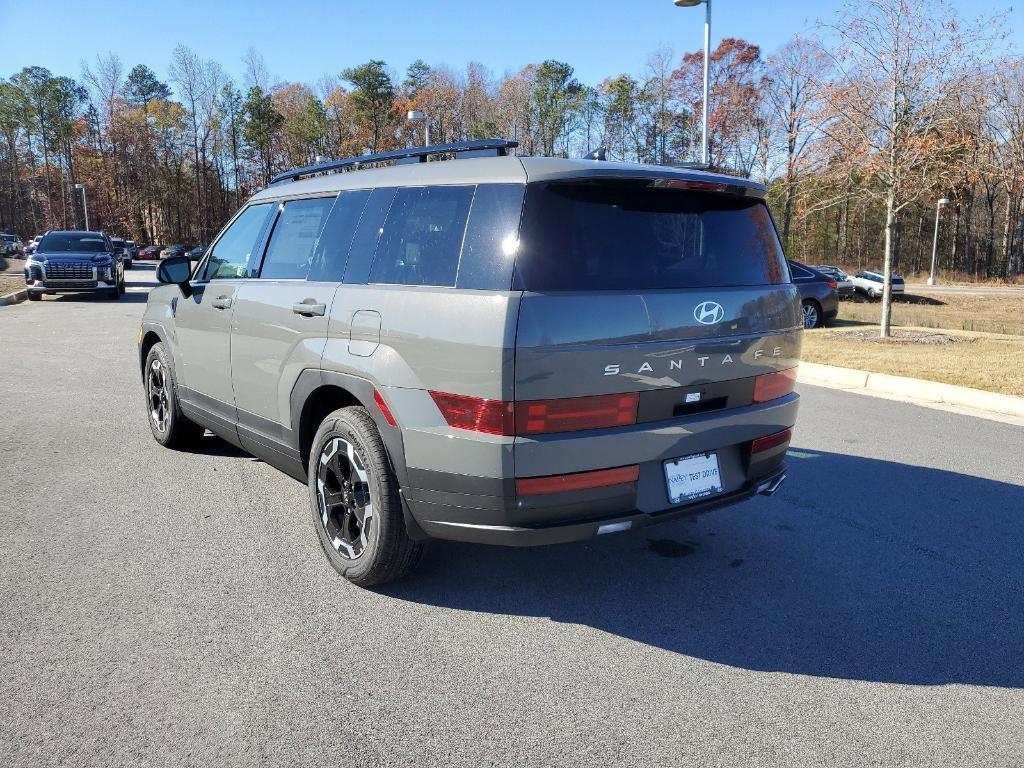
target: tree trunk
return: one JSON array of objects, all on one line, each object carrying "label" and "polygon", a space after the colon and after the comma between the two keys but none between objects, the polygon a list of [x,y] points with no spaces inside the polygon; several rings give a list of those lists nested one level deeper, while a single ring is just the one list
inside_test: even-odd
[{"label": "tree trunk", "polygon": [[890,337],[891,307],[891,278],[893,258],[895,215],[895,207],[894,190],[890,189],[886,201],[885,247],[883,272],[884,276],[880,337],[885,338]]}]

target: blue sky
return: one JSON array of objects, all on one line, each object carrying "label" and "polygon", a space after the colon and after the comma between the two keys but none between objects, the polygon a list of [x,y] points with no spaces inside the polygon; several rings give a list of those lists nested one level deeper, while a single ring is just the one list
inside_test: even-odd
[{"label": "blue sky", "polygon": [[[671,46],[677,55],[702,46],[703,8],[677,9],[670,0],[620,0],[491,2],[487,0],[419,0],[288,0],[276,3],[230,0],[128,1],[0,0],[0,34],[4,39],[0,60],[0,76],[7,76],[30,64],[44,65],[56,73],[79,78],[82,59],[92,60],[97,53],[116,49],[127,68],[144,62],[165,78],[171,51],[179,42],[191,47],[202,57],[215,59],[240,81],[243,54],[250,45],[260,50],[274,79],[315,83],[321,76],[374,58],[383,59],[399,73],[416,57],[459,68],[472,59],[484,63],[495,75],[552,57],[574,65],[578,79],[591,85],[612,74],[642,71],[648,54],[663,44]],[[760,45],[766,54],[817,19],[830,19],[843,0],[713,0],[712,44],[723,37],[741,37]],[[1010,9],[1008,2],[952,0],[964,16]],[[1024,12],[1014,8],[1008,17],[1015,48],[1024,49]]]}]

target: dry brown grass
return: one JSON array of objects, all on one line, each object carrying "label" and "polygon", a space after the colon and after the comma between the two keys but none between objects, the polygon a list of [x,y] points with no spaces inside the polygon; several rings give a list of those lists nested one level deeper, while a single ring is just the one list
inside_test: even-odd
[{"label": "dry brown grass", "polygon": [[[937,294],[927,295],[921,292],[893,303],[893,324],[906,327],[939,328],[960,331],[978,331],[1000,334],[1024,335],[1024,295],[989,295]],[[876,324],[880,322],[881,302],[842,301],[840,305],[838,320],[840,325],[846,322]]]},{"label": "dry brown grass", "polygon": [[19,290],[25,287],[25,281],[23,275],[0,274],[0,297]]},{"label": "dry brown grass", "polygon": [[936,344],[917,343],[899,339],[883,340],[875,338],[879,327],[866,325],[855,328],[828,328],[805,332],[801,357],[805,361],[942,382],[1024,397],[1024,337],[956,331],[953,335],[959,339],[956,343]]}]

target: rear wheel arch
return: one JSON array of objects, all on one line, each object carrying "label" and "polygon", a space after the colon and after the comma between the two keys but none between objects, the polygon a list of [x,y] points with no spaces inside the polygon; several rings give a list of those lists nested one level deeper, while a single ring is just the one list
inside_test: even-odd
[{"label": "rear wheel arch", "polygon": [[367,406],[348,389],[333,383],[322,383],[306,395],[302,401],[297,416],[297,433],[300,456],[303,466],[307,466],[314,436],[326,416],[335,411],[348,406]]},{"label": "rear wheel arch", "polygon": [[[362,406],[374,421],[383,440],[390,465],[398,480],[400,488],[406,485],[407,479],[403,436],[400,428],[388,425],[374,399],[375,385],[366,379],[333,371],[308,369],[297,380],[291,392],[291,415],[292,432],[303,468],[308,467],[313,441],[323,421],[330,413],[348,406]],[[414,538],[426,538],[409,511],[403,496],[403,512],[409,534]]]}]

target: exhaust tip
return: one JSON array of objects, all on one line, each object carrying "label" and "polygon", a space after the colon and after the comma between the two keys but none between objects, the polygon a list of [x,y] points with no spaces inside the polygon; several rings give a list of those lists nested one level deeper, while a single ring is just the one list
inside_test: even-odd
[{"label": "exhaust tip", "polygon": [[758,486],[757,493],[761,495],[768,496],[773,495],[787,478],[787,475],[784,473],[775,478]]},{"label": "exhaust tip", "polygon": [[597,530],[597,535],[600,535],[628,530],[632,527],[632,521],[623,521],[625,522],[610,523],[599,526]]}]

